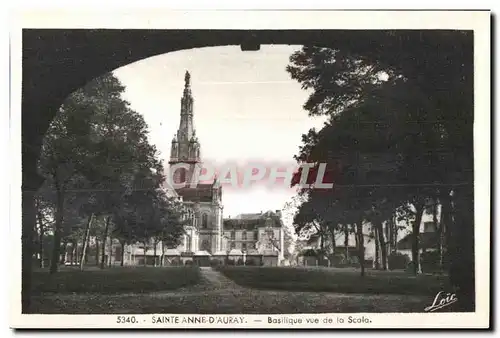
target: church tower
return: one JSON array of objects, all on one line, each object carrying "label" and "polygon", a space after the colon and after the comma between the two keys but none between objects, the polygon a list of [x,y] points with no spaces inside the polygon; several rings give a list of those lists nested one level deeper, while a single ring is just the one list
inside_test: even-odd
[{"label": "church tower", "polygon": [[175,184],[176,183],[190,182],[194,172],[196,171],[201,164],[200,155],[200,145],[195,132],[193,121],[193,114],[194,100],[192,96],[190,80],[191,78],[190,73],[186,70],[185,77],[185,82],[183,94],[181,101],[180,123],[177,133],[172,140],[171,153],[169,164],[171,165],[183,163],[188,165],[189,169],[180,168],[175,171],[173,179]]}]

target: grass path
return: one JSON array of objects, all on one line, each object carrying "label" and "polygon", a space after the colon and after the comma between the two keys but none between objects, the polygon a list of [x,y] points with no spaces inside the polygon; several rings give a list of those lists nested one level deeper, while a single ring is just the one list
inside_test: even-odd
[{"label": "grass path", "polygon": [[428,297],[418,296],[351,294],[316,292],[299,292],[264,290],[251,289],[237,285],[219,272],[208,268],[202,268],[200,283],[188,286],[176,290],[143,294],[81,294],[43,295],[34,297],[35,313],[96,314],[184,314],[188,313],[209,314],[236,314],[240,313],[251,314],[331,313],[340,312],[346,313],[363,312],[423,312],[424,308],[432,303],[434,295]]}]

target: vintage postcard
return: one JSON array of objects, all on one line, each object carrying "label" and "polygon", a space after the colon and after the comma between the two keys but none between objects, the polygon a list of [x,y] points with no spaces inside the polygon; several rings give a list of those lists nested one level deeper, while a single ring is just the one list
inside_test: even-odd
[{"label": "vintage postcard", "polygon": [[11,326],[15,328],[258,328],[269,329],[332,328],[490,328],[490,13],[486,11],[184,11],[155,10],[74,12],[54,9],[18,12],[11,31],[11,241]]}]

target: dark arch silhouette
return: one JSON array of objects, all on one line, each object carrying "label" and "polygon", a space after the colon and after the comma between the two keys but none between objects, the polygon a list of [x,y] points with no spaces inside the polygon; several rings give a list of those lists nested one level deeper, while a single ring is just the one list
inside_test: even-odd
[{"label": "dark arch silhouette", "polygon": [[[386,31],[352,30],[347,31],[343,30],[161,30],[79,29],[24,29],[22,33],[22,102],[21,106],[22,132],[22,313],[29,313],[30,304],[32,243],[35,223],[34,194],[44,181],[38,174],[36,164],[39,156],[42,139],[61,104],[68,95],[98,76],[128,64],[153,56],[179,50],[207,47],[232,45],[241,46],[243,50],[257,50],[260,44],[310,45],[330,47],[355,41],[360,52],[365,51],[376,53],[376,48],[384,48],[382,40]],[[404,35],[419,34],[424,48],[428,37],[432,37],[433,31],[401,31]],[[412,39],[404,40],[400,43],[411,43]]]}]

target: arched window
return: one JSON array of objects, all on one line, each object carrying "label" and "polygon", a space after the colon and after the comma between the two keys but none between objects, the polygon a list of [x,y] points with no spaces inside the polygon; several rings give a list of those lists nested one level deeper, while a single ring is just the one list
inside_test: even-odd
[{"label": "arched window", "polygon": [[180,170],[179,181],[178,183],[184,183],[186,180],[186,169],[184,168],[181,168],[177,170]]},{"label": "arched window", "polygon": [[206,229],[208,226],[208,216],[205,212],[202,216],[202,228]]}]

